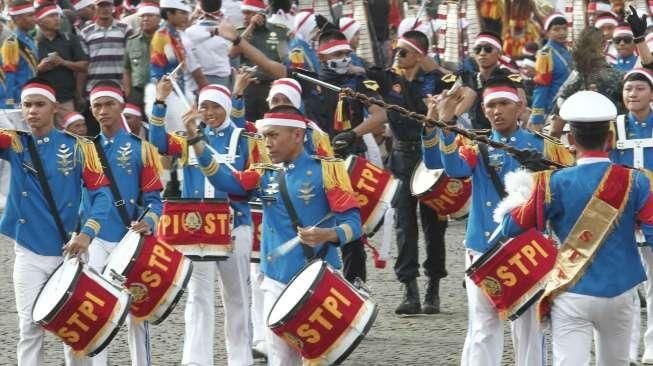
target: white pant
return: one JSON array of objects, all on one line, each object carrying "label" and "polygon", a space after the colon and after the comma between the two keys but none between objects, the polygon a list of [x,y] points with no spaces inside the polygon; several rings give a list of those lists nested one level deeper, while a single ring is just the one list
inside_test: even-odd
[{"label": "white pant", "polygon": [[[137,321],[129,314],[126,320],[128,332],[128,343],[132,366],[149,366],[151,363],[151,348],[150,341],[149,326],[147,321]],[[105,266],[109,256],[118,243],[116,242],[110,242],[96,237],[91,243],[89,247],[89,258],[88,265],[92,268],[101,273]],[[90,359],[90,364],[94,366],[104,366],[108,365],[108,347],[101,352]]]},{"label": "white pant", "polygon": [[[15,243],[15,259],[13,271],[13,277],[16,306],[19,322],[19,338],[17,346],[17,360],[19,366],[30,366],[43,364],[42,348],[44,335],[44,329],[35,323],[32,318],[32,311],[35,299],[49,277],[63,260],[62,256],[45,256],[39,255]],[[84,360],[74,356],[71,348],[64,345],[64,353],[67,365],[84,365]]]},{"label": "white pant", "polygon": [[[646,274],[648,280],[643,283],[645,291],[647,318],[647,324],[643,339],[644,339],[644,358],[653,359],[653,249],[647,245],[641,248],[640,251],[642,261]],[[637,309],[638,313],[640,310],[639,303],[638,301]]]},{"label": "white pant", "polygon": [[215,319],[214,293],[215,271],[218,269],[221,292],[225,315],[225,339],[229,365],[235,366],[252,365],[251,340],[249,329],[250,320],[249,316],[248,281],[252,234],[251,226],[241,225],[233,230],[234,251],[227,260],[221,261],[193,262],[193,271],[187,289],[188,294],[185,311],[185,332],[182,365],[213,365],[213,343]]},{"label": "white pant", "polygon": [[[266,341],[268,353],[268,366],[289,366],[302,365],[302,356],[282,338],[278,336],[268,328],[266,331]],[[264,294],[264,318],[267,318],[275,302],[285,288],[285,285],[268,277],[264,277],[261,287]]]},{"label": "white pant", "polygon": [[641,311],[639,297],[636,289],[633,292],[633,311],[631,332],[629,352],[629,357],[631,361],[636,362],[638,358],[640,338],[641,334]]},{"label": "white pant", "polygon": [[561,294],[554,298],[551,310],[552,339],[554,366],[580,366],[589,365],[592,338],[596,335],[596,366],[625,366],[629,364],[629,346],[632,323],[632,304],[633,288],[620,295],[610,298],[603,298],[566,292]]},{"label": "white pant", "polygon": [[264,277],[260,269],[260,263],[250,263],[250,277],[251,299],[251,311],[252,335],[252,344],[255,345],[262,342],[265,342],[265,335],[267,328],[266,323],[267,319],[265,317],[263,308],[264,296],[261,286]]},{"label": "white pant", "polygon": [[[468,301],[468,328],[461,359],[461,366],[498,366],[502,364],[503,346],[503,325],[496,311],[481,289],[469,278],[465,278]],[[535,306],[532,306],[517,319],[510,324],[511,328],[515,358],[515,366],[536,366],[545,365],[544,337],[536,318]],[[468,250],[465,256],[466,268],[482,254]]]}]

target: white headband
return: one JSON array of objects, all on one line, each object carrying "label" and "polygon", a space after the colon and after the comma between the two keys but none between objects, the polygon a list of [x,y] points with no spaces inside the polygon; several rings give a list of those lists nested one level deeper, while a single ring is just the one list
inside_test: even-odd
[{"label": "white headband", "polygon": [[140,111],[137,107],[128,103],[123,110],[123,114],[127,114],[136,116],[141,117],[142,117],[142,113]]},{"label": "white headband", "polygon": [[231,94],[229,90],[225,87],[220,85],[212,84],[214,85],[209,85],[201,89],[199,94],[198,101],[200,105],[205,101],[210,101],[216,103],[222,107],[225,111],[227,116],[229,116],[231,112],[232,105],[231,100]]},{"label": "white headband", "polygon": [[32,5],[33,4],[25,4],[25,5],[10,7],[8,13],[11,16],[19,15],[23,14],[34,13],[35,9]]},{"label": "white headband", "polygon": [[494,87],[487,88],[483,94],[483,104],[486,104],[496,99],[503,98],[507,99],[516,103],[520,101],[520,99],[514,88],[498,86]]},{"label": "white headband", "polygon": [[94,0],[81,0],[78,2],[73,4],[74,9],[76,10],[80,10],[91,5],[93,5],[95,4]]},{"label": "white headband", "polygon": [[256,125],[257,131],[267,126],[279,126],[292,127],[306,129],[307,125],[306,120],[302,116],[294,114],[286,113],[265,113],[264,118],[256,121]]},{"label": "white headband", "polygon": [[25,86],[21,93],[21,100],[24,100],[27,96],[32,95],[40,95],[45,97],[52,102],[56,104],[56,98],[54,92],[49,88],[45,86],[37,84],[32,83]]},{"label": "white headband", "polygon": [[411,40],[402,37],[398,39],[397,44],[399,46],[405,46],[409,47],[413,49],[422,55],[426,54],[425,50],[423,50],[416,44]]},{"label": "white headband", "polygon": [[64,117],[64,123],[62,124],[62,128],[64,129],[71,125],[73,123],[77,121],[85,121],[84,117],[79,113],[77,112],[71,112],[65,116]]},{"label": "white headband", "polygon": [[630,27],[617,27],[613,33],[613,38],[621,36],[626,36],[633,37],[634,35]]},{"label": "white headband", "polygon": [[157,4],[153,4],[145,3],[146,4],[142,4],[138,7],[137,14],[140,15],[144,15],[148,14],[159,15],[160,13],[160,8],[155,5]]},{"label": "white headband", "polygon": [[499,50],[502,50],[502,45],[495,38],[487,36],[482,35],[477,37],[474,43],[474,48],[482,43],[487,43],[491,45]]},{"label": "white headband", "polygon": [[124,103],[124,99],[121,92],[120,92],[114,88],[108,87],[96,87],[91,91],[90,96],[90,102],[91,104],[96,100],[101,97],[109,97],[113,98],[117,100],[121,103]]},{"label": "white headband", "polygon": [[295,108],[300,109],[302,100],[301,97],[301,87],[297,81],[293,79],[287,78],[283,78],[277,80],[273,83],[267,98],[268,104],[276,94],[281,94],[287,97]]},{"label": "white headband", "polygon": [[612,25],[616,27],[618,24],[617,20],[611,17],[604,17],[602,18],[598,18],[595,23],[595,28],[600,28],[606,25]]},{"label": "white headband", "polygon": [[355,19],[347,17],[342,17],[339,22],[340,28],[340,32],[343,33],[350,42],[352,38],[361,27],[361,26]]}]

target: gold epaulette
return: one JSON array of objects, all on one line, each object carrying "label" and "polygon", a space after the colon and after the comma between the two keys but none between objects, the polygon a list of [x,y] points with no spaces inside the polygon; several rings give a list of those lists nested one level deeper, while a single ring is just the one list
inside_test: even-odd
[{"label": "gold epaulette", "polygon": [[64,133],[75,138],[76,140],[76,147],[82,154],[84,162],[84,167],[90,171],[94,173],[103,173],[103,168],[95,147],[94,142],[90,139],[64,131]]},{"label": "gold epaulette", "polygon": [[247,143],[248,153],[248,161],[246,162],[246,166],[251,166],[255,164],[270,164],[271,162],[269,156],[265,147],[265,141],[262,136],[262,135],[254,133],[248,132],[243,131],[240,135],[245,137]]},{"label": "gold epaulette", "polygon": [[325,162],[341,162],[345,161],[343,159],[332,156],[326,156],[314,155],[310,155],[311,158]]},{"label": "gold epaulette", "polygon": [[560,164],[570,166],[575,163],[575,159],[573,155],[562,142],[558,139],[554,137],[544,133],[537,131],[530,131],[536,136],[543,139],[543,153],[544,157]]},{"label": "gold epaulette", "polygon": [[273,170],[276,171],[282,170],[282,168],[281,167],[274,164],[268,163],[255,163],[251,165],[251,169]]},{"label": "gold epaulette", "polygon": [[20,137],[18,136],[22,134],[29,135],[29,133],[23,131],[19,131],[6,129],[0,129],[0,135],[2,135],[7,136],[10,140],[11,138],[11,147],[15,152],[19,153],[23,151],[23,146]]},{"label": "gold epaulette", "polygon": [[311,158],[321,161],[323,186],[327,191],[334,188],[338,188],[345,192],[353,192],[349,175],[343,159],[332,157],[324,157],[312,155]]}]

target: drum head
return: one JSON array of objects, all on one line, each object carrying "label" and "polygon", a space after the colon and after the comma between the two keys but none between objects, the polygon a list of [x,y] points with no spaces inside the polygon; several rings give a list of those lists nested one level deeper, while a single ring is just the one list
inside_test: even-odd
[{"label": "drum head", "polygon": [[105,276],[109,273],[110,269],[114,269],[118,273],[124,276],[129,269],[130,265],[137,255],[141,245],[140,246],[142,235],[131,230],[128,230],[126,234],[116,246],[108,258],[106,266],[103,272]]},{"label": "drum head", "polygon": [[35,301],[32,314],[33,320],[37,322],[48,319],[52,313],[58,311],[65,302],[70,294],[66,294],[76,282],[78,274],[82,271],[82,267],[77,257],[63,262],[49,278],[40,292]]},{"label": "drum head", "polygon": [[430,190],[435,184],[441,176],[444,171],[443,169],[428,169],[425,165],[423,161],[420,161],[412,175],[411,180],[411,193],[417,196],[421,195]]},{"label": "drum head", "polygon": [[316,260],[303,269],[296,277],[294,277],[284,290],[273,306],[268,317],[268,325],[273,325],[283,320],[286,315],[293,312],[295,308],[305,296],[309,295],[309,291],[325,266],[325,262],[321,260]]}]

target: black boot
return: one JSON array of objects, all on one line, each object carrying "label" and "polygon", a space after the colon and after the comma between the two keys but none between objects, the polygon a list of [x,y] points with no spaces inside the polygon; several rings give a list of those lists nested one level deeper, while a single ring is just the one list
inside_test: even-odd
[{"label": "black boot", "polygon": [[399,314],[410,315],[419,314],[421,311],[419,291],[417,281],[418,280],[414,279],[409,282],[403,284],[404,288],[404,297],[402,302],[395,310],[395,314]]},{"label": "black boot", "polygon": [[427,284],[426,289],[424,303],[422,307],[422,313],[427,314],[435,314],[440,313],[439,283],[439,279],[430,279]]}]

